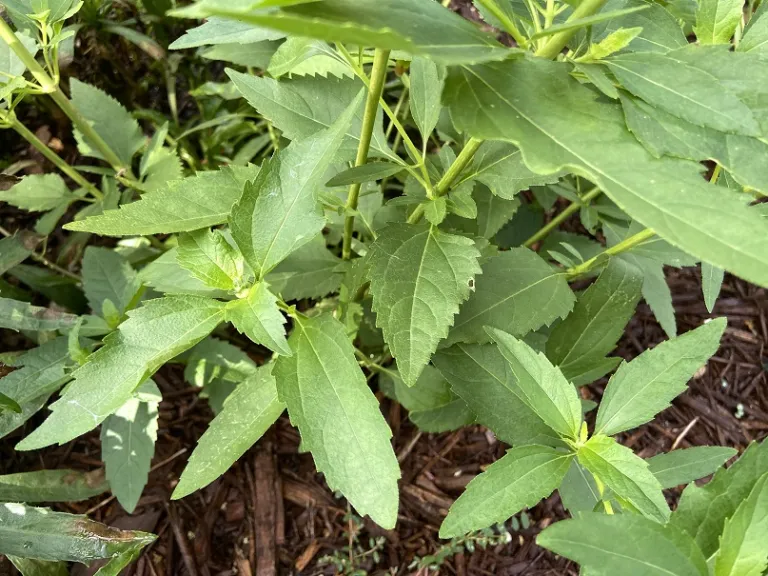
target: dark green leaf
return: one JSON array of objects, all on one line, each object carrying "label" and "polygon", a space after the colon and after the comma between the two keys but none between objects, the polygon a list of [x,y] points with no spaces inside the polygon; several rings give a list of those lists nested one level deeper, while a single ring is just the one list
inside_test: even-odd
[{"label": "dark green leaf", "polygon": [[647,460],[649,468],[664,489],[690,483],[713,473],[718,469],[730,458],[738,452],[729,447],[705,446],[675,450],[668,453],[662,453]]},{"label": "dark green leaf", "polygon": [[45,470],[4,475],[0,476],[0,502],[24,502],[28,503],[82,501],[105,492],[110,488],[105,480],[103,470],[97,470],[87,473],[66,469]]}]

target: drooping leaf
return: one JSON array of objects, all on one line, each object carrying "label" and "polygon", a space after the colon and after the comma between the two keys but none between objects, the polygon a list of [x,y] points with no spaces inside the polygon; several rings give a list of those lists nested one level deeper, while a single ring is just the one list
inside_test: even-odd
[{"label": "drooping leaf", "polygon": [[666,526],[634,514],[623,514],[609,515],[585,512],[575,518],[555,523],[543,531],[537,538],[537,544],[581,564],[582,570],[595,569],[588,574],[621,574],[627,576],[665,575],[670,576],[707,576],[708,572],[705,558],[690,537],[670,526]]},{"label": "drooping leaf", "polygon": [[647,462],[635,455],[632,450],[617,443],[613,438],[599,434],[592,437],[579,448],[577,455],[579,463],[605,484],[616,496],[629,504],[643,515],[658,522],[664,523],[669,519],[670,511],[662,492],[661,484],[649,470]]},{"label": "drooping leaf", "polygon": [[490,339],[484,327],[497,328],[516,336],[521,336],[550,324],[557,318],[564,318],[573,308],[575,298],[568,285],[564,275],[556,272],[536,253],[526,248],[513,248],[489,259],[482,266],[482,273],[475,281],[475,289],[468,301],[461,306],[460,311],[446,340],[446,345],[458,342],[485,342]]},{"label": "drooping leaf", "polygon": [[701,265],[702,287],[706,309],[711,313],[715,305],[721,289],[724,276],[724,270],[702,261]]},{"label": "drooping leaf", "polygon": [[579,298],[572,313],[553,329],[547,341],[546,348],[547,357],[562,371],[565,377],[576,385],[585,384],[603,375],[595,376],[597,367],[615,366],[619,360],[607,362],[606,357],[615,347],[635,309],[640,296],[642,277],[639,270],[632,265],[613,258],[596,281]]},{"label": "drooping leaf", "polygon": [[249,289],[247,296],[231,302],[227,305],[225,317],[241,332],[254,342],[265,346],[279,354],[290,355],[291,351],[285,337],[285,319],[277,305],[277,298],[270,290],[268,284],[262,281],[257,283]]},{"label": "drooping leaf", "polygon": [[245,183],[257,176],[259,167],[249,165],[245,167],[228,166],[215,171],[203,171],[181,180],[170,182],[162,189],[143,195],[140,200],[123,206],[118,210],[108,210],[102,214],[66,224],[64,229],[113,236],[146,235],[190,231],[225,223],[231,211],[232,206],[242,194]]},{"label": "drooping leaf", "polygon": [[667,407],[672,400],[686,389],[687,382],[694,374],[717,350],[727,323],[726,318],[718,318],[707,323],[702,326],[683,335],[660,344],[654,348],[646,351],[630,362],[621,364],[606,387],[597,416],[595,427],[596,433],[611,436],[630,429],[649,421],[660,411]]},{"label": "drooping leaf", "polygon": [[240,384],[224,403],[223,410],[216,416],[200,439],[172,495],[173,500],[182,498],[212,482],[221,475],[256,442],[277,419],[286,407],[278,400],[274,377],[270,372],[272,366],[264,366]]},{"label": "drooping leaf", "polygon": [[273,368],[279,399],[286,404],[292,423],[299,428],[304,446],[312,453],[317,470],[324,474],[332,489],[340,491],[361,515],[366,514],[384,528],[392,528],[396,523],[398,503],[397,481],[400,475],[398,464],[390,442],[391,433],[355,357],[353,348],[346,335],[344,326],[329,314],[312,318],[296,317],[294,329],[289,340],[293,356],[279,356]]},{"label": "drooping leaf", "polygon": [[76,197],[68,188],[63,179],[57,174],[26,175],[8,191],[0,191],[0,202],[5,202],[27,211],[45,211],[54,209],[63,204],[74,201]]},{"label": "drooping leaf", "polygon": [[0,328],[5,328],[15,330],[43,331],[65,329],[74,325],[78,317],[74,315],[49,308],[34,306],[28,303],[0,297]]},{"label": "drooping leaf", "polygon": [[228,291],[234,290],[243,275],[243,262],[240,256],[219,231],[206,228],[189,233],[180,233],[177,257],[178,264],[210,287]]},{"label": "drooping leaf", "polygon": [[[653,159],[627,130],[619,105],[598,101],[592,91],[570,76],[567,64],[527,58],[459,69],[449,76],[445,92],[456,126],[479,138],[511,140],[521,147],[527,166],[539,173],[550,174],[567,167],[588,177],[624,211],[674,245],[693,255],[759,284],[768,284],[768,255],[754,240],[764,236],[768,225],[757,212],[751,211],[740,196],[709,184],[702,178],[697,164],[670,158]],[[495,110],[492,115],[476,115],[476,109]],[[600,134],[599,139],[585,141],[583,134]]]},{"label": "drooping leaf", "polygon": [[729,44],[737,27],[740,23],[743,15],[744,4],[738,0],[699,0],[694,29],[699,44]]},{"label": "drooping leaf", "polygon": [[195,344],[210,333],[223,319],[224,303],[202,297],[186,296],[171,296],[145,302],[143,306],[130,312],[127,320],[104,340],[105,345],[90,356],[87,363],[74,372],[74,379],[60,399],[51,406],[52,413],[45,422],[16,447],[21,450],[31,450],[57,443],[62,444],[94,428],[123,405],[141,383],[149,377],[166,362]]},{"label": "drooping leaf", "polygon": [[409,103],[411,114],[424,139],[428,139],[438,122],[441,106],[440,97],[442,92],[445,75],[445,69],[428,58],[422,57],[415,57],[410,63],[410,98]]},{"label": "drooping leaf", "polygon": [[718,469],[730,458],[736,454],[736,450],[727,447],[711,446],[699,446],[691,448],[675,450],[671,452],[659,454],[647,460],[649,469],[657,479],[664,489],[690,483],[713,473]]},{"label": "drooping leaf", "polygon": [[528,344],[500,330],[489,328],[489,333],[497,344],[501,353],[507,361],[517,382],[517,388],[521,391],[520,399],[547,425],[562,437],[574,439],[578,438],[582,420],[581,402],[575,388],[566,380],[558,368],[552,365],[542,353],[534,351]]},{"label": "drooping leaf", "polygon": [[370,249],[370,281],[377,326],[381,328],[392,353],[397,360],[401,376],[406,384],[413,386],[436,348],[440,339],[446,336],[461,303],[469,297],[474,276],[480,272],[477,260],[480,255],[471,239],[446,233],[427,225],[393,224],[384,229]]},{"label": "drooping leaf", "polygon": [[44,470],[4,475],[0,476],[0,502],[24,502],[28,503],[81,501],[105,492],[109,489],[102,470],[85,473],[79,471],[66,469]]},{"label": "drooping leaf", "polygon": [[293,142],[263,165],[257,177],[252,184],[246,185],[243,195],[233,207],[229,220],[232,236],[247,262],[260,279],[294,251],[308,242],[321,231],[326,222],[318,201],[319,192],[324,181],[324,174],[332,162],[363,95],[362,90],[357,97],[328,129],[302,140]]},{"label": "drooping leaf", "polygon": [[105,301],[109,300],[116,309],[121,318],[141,286],[137,273],[126,259],[116,251],[100,247],[88,246],[85,251],[82,264],[83,288],[91,309],[97,314],[101,315]]},{"label": "drooping leaf", "polygon": [[562,452],[550,447],[531,445],[510,449],[507,454],[470,482],[465,491],[451,507],[447,516],[440,528],[440,538],[458,537],[473,531],[501,523],[525,508],[532,506],[548,496],[557,488],[565,475],[573,459],[573,454]]},{"label": "drooping leaf", "polygon": [[274,293],[280,294],[287,301],[305,298],[320,298],[338,289],[344,274],[343,261],[327,249],[323,235],[318,235],[310,241],[292,253],[269,273],[266,278]]}]

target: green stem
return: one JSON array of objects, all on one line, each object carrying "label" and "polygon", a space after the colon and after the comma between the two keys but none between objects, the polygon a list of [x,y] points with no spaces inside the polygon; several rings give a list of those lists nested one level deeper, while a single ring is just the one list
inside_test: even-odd
[{"label": "green stem", "polygon": [[521,34],[512,20],[505,11],[501,9],[495,0],[477,0],[477,2],[498,20],[499,20],[507,33],[509,33],[515,41],[518,46],[525,49],[528,45],[526,38]]},{"label": "green stem", "polygon": [[44,92],[49,94],[63,112],[69,117],[73,124],[99,152],[115,170],[129,172],[129,169],[109,146],[96,132],[89,123],[72,104],[55,82],[20,41],[6,22],[0,17],[0,37],[24,64],[37,81]]},{"label": "green stem", "polygon": [[599,195],[601,191],[598,187],[594,187],[580,198],[581,202],[573,202],[557,215],[547,224],[529,238],[523,245],[529,247],[541,240],[549,234],[574,213],[587,203]]},{"label": "green stem", "polygon": [[62,172],[83,188],[87,190],[93,197],[99,200],[103,199],[103,193],[86,179],[81,174],[41,141],[34,133],[29,130],[13,115],[7,119],[8,125],[27,141]]},{"label": "green stem", "polygon": [[628,251],[655,236],[655,232],[650,229],[645,229],[640,232],[607,249],[596,256],[578,265],[567,270],[566,273],[568,279],[572,279],[590,271],[597,264],[604,261],[606,257],[615,256],[624,252]]},{"label": "green stem", "polygon": [[[483,141],[475,138],[470,138],[455,160],[435,186],[434,191],[435,197],[445,195],[472,159]],[[423,215],[424,211],[424,205],[419,204],[409,218],[408,222],[413,224],[419,221]]]},{"label": "green stem", "polygon": [[[548,41],[540,48],[536,51],[535,55],[547,59],[553,59],[557,57],[570,39],[578,31],[574,29],[557,33],[550,37]],[[581,19],[594,14],[600,10],[607,0],[583,0],[574,11],[568,19],[566,23]]]},{"label": "green stem", "polygon": [[[355,163],[355,167],[364,165],[367,161],[374,125],[388,67],[389,50],[376,49],[372,68],[360,137]],[[342,258],[346,260],[351,257],[351,245],[355,219],[354,212],[357,208],[361,184],[357,183],[351,186],[347,197],[346,208],[348,214],[345,220],[342,253]]]}]

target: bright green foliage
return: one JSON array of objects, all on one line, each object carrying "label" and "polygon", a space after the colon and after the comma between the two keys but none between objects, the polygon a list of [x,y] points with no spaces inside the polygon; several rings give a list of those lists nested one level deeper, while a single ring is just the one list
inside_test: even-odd
[{"label": "bright green foliage", "polygon": [[66,205],[76,199],[67,187],[63,179],[56,174],[47,174],[43,175],[28,175],[23,178],[7,192],[0,192],[0,202],[5,202],[27,211],[44,211],[54,209],[63,204]]},{"label": "bright green foliage", "polygon": [[155,540],[154,535],[136,531],[121,531],[87,519],[83,516],[55,512],[44,508],[33,508],[22,504],[9,503],[0,505],[0,553],[42,560],[62,560],[74,562],[89,563],[94,560],[114,557],[129,551],[142,548]]},{"label": "bright green foliage", "polygon": [[764,54],[768,49],[768,18],[765,16],[768,11],[767,5],[761,3],[753,15],[744,31],[742,39],[737,48],[737,50],[745,52],[751,52],[757,54]]},{"label": "bright green foliage", "polygon": [[277,298],[270,290],[267,282],[258,282],[251,287],[245,297],[227,304],[225,316],[238,330],[254,342],[261,344],[280,354],[290,355],[291,351],[285,337],[285,319],[277,305]]},{"label": "bright green foliage", "polygon": [[428,139],[438,122],[441,107],[440,96],[442,92],[445,75],[445,69],[427,58],[417,57],[412,60],[410,67],[410,88],[411,92],[409,103],[412,116],[421,133],[423,138]]},{"label": "bright green foliage", "polygon": [[702,289],[707,310],[711,313],[713,310],[721,289],[724,276],[724,270],[702,261],[701,265]]},{"label": "bright green foliage", "polygon": [[141,200],[123,206],[118,210],[111,210],[99,215],[67,224],[65,229],[114,236],[119,236],[193,231],[204,227],[217,225],[226,222],[233,205],[241,195],[246,182],[255,178],[258,173],[258,166],[242,167],[224,167],[216,171],[201,172],[193,176],[171,182],[159,190],[142,195]]},{"label": "bright green foliage", "polygon": [[377,325],[383,330],[384,337],[397,361],[404,383],[413,386],[436,348],[440,339],[446,336],[461,303],[469,297],[474,278],[480,271],[477,261],[479,254],[472,241],[467,238],[445,233],[432,226],[411,226],[400,224],[385,228],[371,247],[369,276]]},{"label": "bright green foliage", "polygon": [[178,248],[172,248],[140,270],[139,275],[141,282],[153,288],[159,292],[170,294],[191,294],[217,297],[226,295],[225,291],[210,287],[186,269],[182,267],[178,259]]},{"label": "bright green foliage", "polygon": [[541,352],[537,352],[524,342],[500,330],[489,329],[489,334],[497,344],[501,353],[507,361],[517,382],[517,387],[520,391],[520,400],[548,426],[562,437],[573,439],[578,438],[582,421],[582,412],[580,400],[575,389]]},{"label": "bright green foliage", "polygon": [[92,355],[86,364],[73,373],[74,382],[68,386],[64,395],[51,406],[52,413],[44,423],[18,445],[16,449],[29,450],[57,443],[61,444],[94,428],[128,401],[138,386],[166,362],[204,338],[223,320],[224,308],[222,303],[205,298],[190,296],[173,296],[148,301],[141,307],[129,313],[129,318],[114,332],[105,339],[105,345]]},{"label": "bright green foliage", "polygon": [[489,339],[484,327],[497,328],[517,336],[521,336],[550,324],[557,318],[564,318],[572,310],[575,299],[564,276],[556,272],[537,254],[526,248],[513,248],[489,259],[482,266],[482,273],[475,281],[475,290],[467,302],[463,304],[446,341],[447,343],[464,342],[483,342]]},{"label": "bright green foliage", "polygon": [[596,476],[611,490],[615,496],[648,518],[664,523],[668,520],[670,513],[669,508],[664,498],[661,485],[648,468],[648,464],[629,449],[619,444],[612,438],[601,435],[595,435],[579,448],[577,454],[579,463]]},{"label": "bright green foliage", "polygon": [[318,235],[291,254],[271,271],[266,278],[270,285],[273,292],[280,295],[286,300],[296,300],[304,298],[320,298],[338,289],[344,274],[344,268],[341,260],[326,248],[325,241],[323,235]]},{"label": "bright green foliage", "polygon": [[464,401],[452,391],[450,385],[437,369],[427,365],[414,386],[410,387],[404,383],[397,372],[393,371],[382,372],[379,378],[380,389],[389,397],[396,400],[409,411],[409,418],[419,429],[428,432],[437,433],[454,430],[463,426],[469,425],[475,421],[475,416]]},{"label": "bright green foliage", "polygon": [[588,574],[619,574],[626,576],[671,575],[678,576],[705,576],[709,575],[705,558],[688,535],[673,528],[633,514],[608,515],[583,513],[576,518],[559,522],[549,527],[536,538],[538,544],[572,560],[591,570]]},{"label": "bright green foliage", "polygon": [[622,28],[629,29],[636,27],[642,27],[641,31],[630,43],[626,50],[630,52],[657,52],[664,53],[687,44],[686,36],[677,19],[661,5],[640,0],[609,0],[603,10],[614,10],[638,7],[643,7],[644,10],[615,18],[605,23],[595,25],[592,30],[593,40],[603,40],[610,34]]},{"label": "bright green foliage", "polygon": [[23,576],[68,576],[69,572],[65,563],[61,562],[48,562],[40,560],[29,559],[15,556],[7,556],[8,559]]},{"label": "bright green foliage", "polygon": [[570,465],[573,455],[544,446],[529,445],[511,449],[503,458],[493,464],[482,474],[471,481],[462,495],[452,506],[440,529],[440,538],[448,538],[457,536],[504,521],[521,510],[536,503],[553,492],[562,480]]},{"label": "bright green foliage", "polygon": [[22,330],[39,331],[64,329],[72,326],[76,322],[77,316],[48,308],[44,308],[28,304],[28,303],[0,297],[0,327],[15,330]]},{"label": "bright green foliage", "polygon": [[206,18],[206,22],[199,26],[189,29],[168,47],[175,50],[209,45],[228,44],[246,44],[260,42],[266,40],[277,40],[284,37],[284,33],[265,28],[255,27],[245,23],[217,17]]},{"label": "bright green foliage", "polygon": [[700,0],[698,7],[694,29],[699,44],[728,44],[741,20],[743,15],[744,5],[740,0]]},{"label": "bright green foliage", "polygon": [[580,297],[571,314],[554,328],[546,344],[547,357],[560,368],[566,378],[577,385],[586,384],[602,376],[616,366],[621,359],[606,357],[615,347],[635,309],[639,297],[642,278],[638,269],[632,265],[613,258],[596,281]]},{"label": "bright green foliage", "polygon": [[222,474],[256,442],[277,419],[286,407],[278,400],[274,376],[270,373],[271,367],[265,366],[241,383],[224,403],[223,409],[211,423],[192,454],[172,497],[177,500],[211,483]]},{"label": "bright green foliage", "polygon": [[325,221],[318,203],[318,194],[324,181],[323,177],[333,159],[362,96],[362,91],[331,127],[304,140],[296,141],[265,163],[253,183],[246,185],[243,195],[233,207],[229,221],[233,237],[245,259],[260,279],[294,251],[309,241],[323,229]]},{"label": "bright green foliage", "polygon": [[267,70],[272,77],[276,79],[286,74],[293,76],[309,75],[313,76],[318,75],[324,77],[331,74],[337,77],[354,76],[354,72],[346,61],[326,43],[321,41],[302,37],[292,37],[279,46],[270,60]]},{"label": "bright green foliage", "polygon": [[707,446],[700,446],[691,448],[675,450],[668,453],[662,453],[647,460],[649,469],[659,482],[663,488],[671,488],[694,481],[713,473],[718,469],[730,458],[736,454],[736,450],[727,447]]},{"label": "bright green foliage", "polygon": [[83,288],[91,309],[97,314],[101,315],[108,300],[117,311],[118,317],[122,317],[134,299],[141,286],[138,276],[126,259],[117,252],[105,248],[89,246],[85,251],[82,266]]},{"label": "bright green foliage", "polygon": [[278,396],[287,406],[292,423],[299,428],[304,446],[312,453],[317,469],[324,474],[329,485],[343,494],[360,514],[367,514],[385,529],[394,527],[397,516],[399,467],[389,440],[391,433],[355,359],[353,347],[347,339],[343,325],[331,316],[323,315],[315,318],[296,317],[294,330],[289,340],[293,356],[279,356],[273,370],[277,383]]},{"label": "bright green foliage", "polygon": [[668,406],[672,399],[685,390],[686,383],[693,375],[716,351],[727,323],[725,318],[719,318],[683,335],[660,344],[654,348],[646,351],[629,363],[623,363],[612,377],[605,390],[598,413],[595,428],[597,434],[614,435],[649,421],[659,412]]},{"label": "bright green foliage", "polygon": [[0,476],[0,502],[54,502],[81,501],[103,493],[109,489],[109,485],[105,482],[102,470],[86,473],[65,469],[45,470],[33,472],[25,472]]},{"label": "bright green foliage", "polygon": [[243,274],[243,259],[218,230],[201,229],[190,233],[183,233],[179,235],[179,244],[177,258],[178,264],[210,287],[228,291],[233,291]]}]

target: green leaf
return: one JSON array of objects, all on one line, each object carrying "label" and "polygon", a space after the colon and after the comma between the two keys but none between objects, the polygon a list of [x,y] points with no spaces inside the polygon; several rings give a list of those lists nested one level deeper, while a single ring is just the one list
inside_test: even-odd
[{"label": "green leaf", "polygon": [[489,239],[493,238],[499,231],[515,214],[520,206],[520,202],[517,198],[510,200],[504,199],[493,194],[487,186],[481,184],[474,187],[473,197],[477,206],[477,217],[475,223],[476,228],[471,231],[476,233],[478,236]]},{"label": "green leaf", "polygon": [[33,450],[56,443],[62,444],[94,428],[122,406],[139,386],[165,363],[203,339],[223,320],[225,306],[216,300],[193,296],[171,296],[145,302],[143,306],[129,312],[129,318],[104,340],[105,345],[90,356],[88,362],[73,373],[75,379],[58,401],[51,406],[52,413],[45,422],[16,447],[21,450]]},{"label": "green leaf", "polygon": [[389,0],[384,4],[376,0],[329,0],[284,6],[279,9],[252,10],[252,3],[233,4],[216,0],[205,0],[187,8],[176,10],[173,15],[192,18],[222,16],[295,35],[305,36],[333,42],[341,42],[387,49],[394,49],[427,56],[436,61],[449,64],[505,58],[510,51],[497,43],[495,39],[464,19],[430,0]]},{"label": "green leaf", "polygon": [[218,379],[239,383],[257,373],[257,366],[242,349],[226,341],[208,337],[200,342],[189,351],[184,372],[184,378],[189,384],[200,387],[205,386]]},{"label": "green leaf", "polygon": [[57,174],[46,174],[42,175],[26,175],[8,191],[0,192],[0,202],[5,202],[27,211],[45,211],[57,208],[62,204],[74,201],[76,197],[71,192],[62,178]]},{"label": "green leaf", "polygon": [[214,171],[204,171],[183,179],[170,182],[162,189],[143,195],[140,200],[123,206],[118,210],[108,210],[102,214],[66,224],[64,229],[112,236],[147,235],[188,231],[218,225],[226,222],[233,205],[242,194],[245,183],[257,176],[259,168],[255,166],[239,167],[230,166]]},{"label": "green leaf", "polygon": [[394,527],[397,517],[399,467],[390,442],[391,433],[380,411],[379,406],[355,358],[354,350],[346,335],[344,326],[329,314],[313,318],[295,317],[295,326],[289,341],[294,355],[278,357],[273,370],[277,384],[278,397],[286,404],[292,423],[299,428],[303,446],[312,453],[317,470],[324,474],[331,489],[340,491],[361,515],[368,514],[378,524],[387,529]]},{"label": "green leaf", "polygon": [[91,309],[97,314],[102,314],[104,303],[108,300],[116,307],[119,317],[123,315],[141,287],[141,283],[136,272],[122,255],[110,249],[99,247],[90,246],[86,248],[82,263],[83,288]]},{"label": "green leaf", "polygon": [[43,508],[33,508],[23,504],[8,503],[0,505],[0,554],[12,555],[41,560],[53,561],[57,560],[86,563],[96,560],[115,557],[130,550],[140,549],[154,541],[156,537],[152,534],[135,531],[123,531],[90,520],[83,516],[56,512]]},{"label": "green leaf", "polygon": [[440,538],[449,538],[461,536],[472,531],[489,527],[497,523],[502,523],[518,512],[537,503],[542,499],[548,497],[559,485],[566,473],[573,458],[573,454],[561,452],[550,447],[532,445],[514,448],[469,483],[465,491],[451,507],[447,516],[440,528]]},{"label": "green leaf", "polygon": [[646,576],[655,575],[678,576],[707,576],[708,572],[705,558],[690,538],[680,531],[634,514],[609,515],[594,513],[582,513],[576,518],[557,522],[544,530],[536,539],[537,544],[567,558],[579,563],[582,567],[595,570],[589,574],[620,574],[624,576]]},{"label": "green leaf", "polygon": [[558,490],[563,506],[572,516],[576,516],[579,512],[592,512],[602,499],[595,480],[591,473],[582,466],[575,459],[571,461],[570,466],[561,483]]},{"label": "green leaf", "polygon": [[599,409],[595,426],[596,433],[611,436],[648,422],[659,412],[669,406],[671,401],[686,389],[687,382],[694,374],[717,350],[727,323],[726,318],[717,318],[690,332],[662,343],[652,349],[647,350],[629,363],[622,363],[607,385]]},{"label": "green leaf", "polygon": [[174,247],[166,252],[144,267],[138,274],[141,282],[153,288],[157,291],[170,294],[191,294],[215,297],[222,297],[226,295],[225,291],[212,288],[196,277],[189,271],[182,267],[178,260],[178,248]]},{"label": "green leaf", "polygon": [[114,495],[128,513],[133,513],[148,479],[151,462],[155,452],[158,424],[158,401],[144,402],[132,397],[104,421],[101,429],[102,459],[105,464],[106,476]]},{"label": "green leaf", "polygon": [[267,283],[262,281],[257,283],[250,288],[246,297],[238,299],[227,304],[225,316],[226,320],[232,322],[239,332],[243,333],[254,342],[265,346],[277,353],[283,355],[291,355],[291,350],[285,338],[285,326],[286,320],[278,308],[276,296],[271,292]]},{"label": "green leaf", "polygon": [[321,231],[326,223],[318,199],[326,171],[333,161],[342,139],[363,96],[362,90],[357,97],[328,129],[300,141],[295,141],[263,164],[259,174],[252,184],[246,185],[243,195],[234,205],[229,219],[232,236],[246,260],[260,279],[294,251],[308,242]]},{"label": "green leaf", "polygon": [[[133,155],[144,145],[145,140],[137,121],[130,114],[119,102],[101,90],[95,87],[72,78],[70,84],[72,103],[78,111],[91,125],[94,130],[104,141],[124,164],[130,166]],[[76,131],[76,137],[79,149],[82,154],[100,159],[104,159],[91,142],[87,141],[83,135]]]},{"label": "green leaf", "polygon": [[[590,45],[586,56],[587,60],[600,60],[624,49],[643,31],[643,27],[633,27],[631,28],[620,28],[611,32],[597,43]],[[651,8],[653,4],[647,4],[639,8],[647,9]],[[624,16],[630,14],[625,12]]]},{"label": "green leaf", "polygon": [[260,42],[266,40],[277,40],[283,38],[285,34],[278,31],[241,22],[218,17],[209,17],[202,25],[186,30],[184,34],[170,45],[169,49],[176,50],[209,45],[228,44],[234,43],[245,44]]},{"label": "green leaf", "polygon": [[263,41],[261,42],[245,44],[237,43],[216,45],[203,51],[200,55],[204,58],[211,60],[222,61],[248,67],[266,68],[276,51],[280,47],[280,42],[272,41]]},{"label": "green leaf", "polygon": [[410,65],[410,97],[409,104],[412,117],[425,140],[427,140],[438,123],[441,107],[440,97],[442,93],[445,76],[445,68],[425,57],[414,57]]},{"label": "green leaf", "polygon": [[428,222],[429,222],[434,226],[438,226],[445,218],[447,214],[447,204],[445,196],[440,196],[430,199],[424,203],[424,215]]},{"label": "green leaf", "polygon": [[278,399],[274,376],[270,372],[272,366],[264,366],[239,385],[224,403],[223,410],[216,416],[200,439],[172,495],[173,500],[182,498],[209,484],[219,477],[253,445],[277,419],[286,407]]},{"label": "green leaf", "polygon": [[674,450],[668,453],[662,453],[647,460],[649,469],[657,479],[664,489],[690,483],[713,473],[718,469],[730,458],[738,452],[732,448],[713,446],[700,446],[686,449]]},{"label": "green leaf", "polygon": [[34,306],[28,303],[0,297],[0,327],[15,330],[45,331],[65,329],[74,325],[77,319],[74,315],[58,311],[53,309]]},{"label": "green leaf", "polygon": [[0,392],[0,414],[4,411],[10,411],[18,414],[22,414],[22,409],[18,403],[12,398]]},{"label": "green leaf", "polygon": [[509,364],[496,345],[490,344],[459,344],[439,350],[431,360],[451,386],[452,391],[463,399],[477,417],[478,422],[490,428],[499,439],[514,446],[526,444],[541,444],[558,446],[562,444],[557,433],[548,426],[523,402],[523,392],[520,388]]},{"label": "green leaf", "polygon": [[[743,197],[707,183],[701,176],[698,165],[670,158],[653,159],[627,130],[620,108],[616,103],[599,101],[591,89],[581,85],[569,75],[569,66],[564,63],[525,58],[457,70],[448,80],[445,91],[456,126],[477,138],[510,140],[521,146],[527,166],[539,173],[550,174],[567,167],[590,179],[625,212],[678,248],[758,284],[768,285],[768,253],[754,242],[765,236],[768,224],[744,203]],[[601,137],[593,142],[583,140],[584,133],[599,133]],[[494,110],[492,115],[475,115],[475,109]],[[757,90],[756,82],[749,89]]]},{"label": "green leaf", "polygon": [[66,563],[62,562],[49,562],[38,560],[30,559],[14,556],[8,556],[7,558],[20,573],[24,576],[69,576],[69,572]]},{"label": "green leaf", "polygon": [[768,17],[766,17],[768,9],[766,4],[761,4],[750,19],[745,29],[741,40],[736,48],[737,51],[749,52],[762,55],[768,52]]},{"label": "green leaf", "polygon": [[575,19],[568,19],[567,21],[553,25],[545,29],[531,35],[531,40],[549,36],[562,32],[582,29],[604,21],[611,20],[646,10],[649,7],[642,5],[616,10],[603,10],[596,14]]},{"label": "green leaf", "polygon": [[333,49],[327,43],[309,38],[297,37],[290,37],[282,44],[278,48],[270,60],[267,70],[272,77],[277,79],[286,74],[297,75],[319,75],[325,77],[330,73],[337,77],[354,77],[354,72],[348,63]]},{"label": "green leaf", "polygon": [[189,233],[179,234],[177,258],[179,265],[210,287],[228,291],[233,291],[243,275],[243,259],[218,230],[211,230],[206,228]]},{"label": "green leaf", "polygon": [[699,44],[729,44],[731,39],[743,16],[744,4],[739,0],[700,0],[696,14],[696,22],[694,29]]},{"label": "green leaf", "polygon": [[718,551],[714,559],[714,576],[762,576],[768,564],[768,553],[765,548],[765,542],[768,537],[768,473],[765,473],[755,484],[748,498],[738,506],[733,516],[726,520]]},{"label": "green leaf", "polygon": [[542,353],[534,351],[528,344],[500,330],[489,328],[488,332],[496,342],[501,353],[507,361],[516,380],[522,402],[537,415],[546,425],[550,427],[562,437],[574,439],[578,438],[582,420],[581,402],[575,388],[566,380],[562,374]]},{"label": "green leaf", "polygon": [[22,262],[29,256],[30,256],[41,240],[41,238],[33,233],[24,230],[12,236],[0,239],[0,276]]},{"label": "green leaf", "polygon": [[647,462],[635,455],[632,450],[619,444],[612,438],[598,433],[580,447],[577,454],[579,463],[612,490],[615,496],[628,503],[643,515],[658,522],[664,523],[669,519],[670,511],[662,492],[661,484],[649,470]]},{"label": "green leaf", "polygon": [[[25,71],[26,67],[23,62],[19,59],[7,43],[3,42],[0,46],[0,72],[5,73],[0,75],[0,86],[11,83],[12,77],[21,77]],[[14,32],[16,37],[24,47],[34,55],[37,51],[37,44],[34,38],[23,32]],[[12,3],[3,4],[12,11]]]},{"label": "green leaf", "polygon": [[713,310],[721,289],[724,276],[724,270],[702,261],[701,265],[702,287],[706,308],[710,314]]},{"label": "green leaf", "polygon": [[447,345],[457,342],[488,342],[489,336],[484,327],[497,328],[516,336],[521,336],[550,324],[557,318],[564,318],[573,308],[575,298],[568,285],[564,275],[555,271],[536,253],[526,248],[513,248],[488,259],[482,266],[482,274],[475,280],[475,291],[463,305],[446,340]]},{"label": "green leaf", "polygon": [[473,423],[475,416],[464,401],[451,391],[451,386],[437,369],[427,365],[414,386],[408,387],[402,380],[397,372],[390,370],[380,373],[379,380],[380,389],[390,398],[396,400],[409,411],[409,418],[421,431],[432,433],[439,433],[454,430]]},{"label": "green leaf", "polygon": [[559,367],[565,377],[576,385],[586,384],[603,375],[595,376],[594,370],[600,367],[615,367],[619,359],[609,361],[605,358],[615,347],[635,309],[640,296],[640,290],[643,280],[639,270],[635,267],[618,259],[611,259],[608,265],[593,284],[580,296],[571,314],[555,327],[547,340],[546,353],[550,361]]},{"label": "green leaf", "polygon": [[103,493],[109,489],[102,470],[85,473],[78,471],[65,469],[45,470],[4,475],[0,476],[0,502],[24,502],[28,503],[82,501]]},{"label": "green leaf", "polygon": [[480,270],[477,260],[480,255],[470,239],[445,233],[428,225],[393,224],[383,229],[369,251],[371,290],[377,326],[381,328],[393,356],[397,359],[401,375],[406,385],[413,386],[436,349],[439,341],[446,336],[461,303],[469,297],[473,278]]},{"label": "green leaf", "polygon": [[678,21],[665,6],[655,3],[642,0],[609,0],[604,6],[603,10],[614,10],[642,6],[649,8],[640,12],[628,14],[615,18],[604,25],[600,24],[593,26],[592,33],[592,41],[602,41],[610,35],[621,29],[642,28],[641,32],[630,42],[624,52],[658,52],[665,53],[674,49],[686,46],[688,42],[681,26]]},{"label": "green leaf", "polygon": [[[361,85],[353,79],[342,80],[304,77],[281,81],[240,73],[233,70],[227,70],[228,75],[244,98],[290,140],[303,140],[331,127],[359,96]],[[350,160],[354,159],[359,142],[363,119],[363,103],[359,102],[354,118],[346,129],[345,136],[338,152],[338,160]],[[396,162],[398,158],[390,151],[382,127],[382,112],[378,110],[371,141],[371,156],[387,157]]]},{"label": "green leaf", "polygon": [[320,234],[291,254],[279,264],[266,276],[266,280],[272,288],[273,292],[279,294],[287,301],[308,298],[320,298],[338,290],[344,276],[343,261],[326,248],[324,236]]},{"label": "green leaf", "polygon": [[358,166],[352,167],[337,174],[326,183],[326,187],[336,187],[375,181],[394,175],[403,170],[403,166],[387,162],[371,162]]}]

